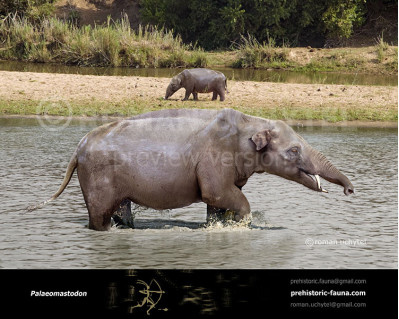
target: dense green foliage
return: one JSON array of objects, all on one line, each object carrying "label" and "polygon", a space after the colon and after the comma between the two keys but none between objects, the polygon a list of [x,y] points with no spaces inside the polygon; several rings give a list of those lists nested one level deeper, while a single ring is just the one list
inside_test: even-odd
[{"label": "dense green foliage", "polygon": [[[206,49],[227,48],[234,46],[241,45],[242,36],[252,35],[259,43],[267,42],[271,39],[279,46],[285,45],[294,46],[322,46],[326,38],[333,39],[345,39],[351,36],[355,28],[363,24],[371,17],[375,20],[379,15],[381,10],[393,4],[397,6],[397,0],[138,0],[141,8],[141,17],[143,24],[149,24],[173,30],[175,36],[180,35],[185,43],[197,44]],[[0,18],[15,13],[19,16],[34,22],[40,22],[40,19],[51,16],[54,12],[56,0],[0,0]]]},{"label": "dense green foliage", "polygon": [[54,3],[58,0],[0,0],[0,17],[5,16],[9,14],[16,14],[24,17],[33,21],[37,21],[42,18],[47,17],[53,14],[55,8]]},{"label": "dense green foliage", "polygon": [[386,3],[397,3],[397,0],[261,0],[140,0],[141,14],[144,22],[172,29],[183,37],[183,41],[197,43],[206,49],[225,48],[240,41],[242,35],[251,34],[261,43],[272,37],[278,45],[286,44],[295,45],[322,44],[326,36],[336,38],[348,38],[352,33],[355,27],[365,22],[371,4],[376,3],[375,7],[382,6]]}]

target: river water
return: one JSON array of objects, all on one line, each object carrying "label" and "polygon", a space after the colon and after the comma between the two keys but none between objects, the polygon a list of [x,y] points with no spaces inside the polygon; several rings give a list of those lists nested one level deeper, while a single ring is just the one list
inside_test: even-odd
[{"label": "river water", "polygon": [[87,229],[88,215],[75,173],[68,187],[57,200],[34,212],[22,214],[26,206],[48,198],[58,189],[73,151],[84,134],[102,123],[91,121],[78,121],[51,123],[30,119],[0,119],[0,202],[0,268],[270,268],[397,268],[397,230],[398,188],[397,163],[398,145],[396,129],[341,127],[310,127],[296,128],[312,146],[321,151],[350,178],[355,187],[356,194],[346,198],[341,188],[322,180],[323,187],[329,190],[328,194],[313,192],[298,184],[268,174],[254,175],[243,189],[254,213],[252,227],[215,226],[203,227],[207,213],[205,204],[196,204],[185,208],[167,211],[139,210],[136,215],[136,229],[121,229],[114,227],[108,232],[99,232]]},{"label": "river water", "polygon": [[[335,72],[299,72],[280,70],[242,69],[226,68],[213,68],[224,73],[229,80],[287,83],[320,84],[364,85],[391,86],[398,86],[398,77],[395,75],[377,75]],[[139,68],[117,67],[87,67],[69,66],[60,64],[42,63],[33,63],[17,61],[0,61],[0,70],[7,71],[34,72],[92,75],[117,76],[165,77],[169,79],[183,70],[180,68]]]}]

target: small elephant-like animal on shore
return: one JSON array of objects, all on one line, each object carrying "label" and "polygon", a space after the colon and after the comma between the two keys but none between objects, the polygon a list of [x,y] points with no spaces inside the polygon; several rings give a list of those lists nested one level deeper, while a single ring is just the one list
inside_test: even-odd
[{"label": "small elephant-like animal on shore", "polygon": [[167,88],[165,96],[165,100],[172,96],[175,92],[181,88],[186,88],[185,96],[183,100],[184,101],[188,100],[189,96],[193,93],[194,100],[198,100],[198,93],[213,93],[212,100],[216,100],[219,94],[220,101],[225,101],[225,94],[227,90],[227,80],[224,74],[220,72],[204,68],[197,68],[195,69],[187,69],[172,78]]},{"label": "small elephant-like animal on shore", "polygon": [[108,230],[111,226],[111,217],[123,201],[129,200],[139,205],[159,210],[184,207],[196,202],[205,202],[208,206],[208,213],[212,208],[233,211],[235,221],[250,219],[250,204],[241,189],[253,174],[267,172],[301,184],[314,191],[326,192],[321,185],[320,176],[328,181],[342,186],[347,196],[355,191],[349,179],[328,161],[326,157],[314,149],[288,125],[281,121],[250,116],[231,109],[217,110],[183,109],[179,110],[163,110],[145,114],[126,120],[117,121],[103,125],[91,131],[82,138],[70,160],[64,179],[58,190],[50,199],[32,207],[28,207],[28,211],[34,210],[57,198],[67,186],[76,168],[79,181],[89,214],[89,228],[96,230]]}]

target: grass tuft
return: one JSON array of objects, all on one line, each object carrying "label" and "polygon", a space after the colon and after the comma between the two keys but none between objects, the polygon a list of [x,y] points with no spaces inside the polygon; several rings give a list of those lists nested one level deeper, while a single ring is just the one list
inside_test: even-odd
[{"label": "grass tuft", "polygon": [[207,57],[201,48],[193,48],[183,43],[180,36],[174,36],[172,30],[150,26],[139,26],[138,30],[132,30],[127,15],[123,15],[120,20],[113,21],[110,17],[105,24],[92,26],[88,25],[79,28],[75,24],[53,18],[44,18],[33,24],[30,20],[14,15],[10,15],[0,21],[0,58],[36,62],[54,62],[82,66],[167,67],[202,67],[208,64]]},{"label": "grass tuft", "polygon": [[237,59],[233,63],[233,67],[238,68],[263,68],[274,67],[272,68],[286,67],[288,60],[288,51],[286,47],[280,48],[276,47],[274,39],[269,37],[267,42],[260,44],[256,38],[248,34],[248,37],[241,36],[241,41],[235,48],[238,52]]},{"label": "grass tuft", "polygon": [[384,59],[385,61],[386,54],[389,48],[389,44],[388,43],[384,41],[383,36],[383,34],[377,38],[375,48],[376,48],[377,58],[379,63],[383,63]]},{"label": "grass tuft", "polygon": [[[40,115],[75,116],[132,116],[165,108],[199,108],[222,107],[209,103],[205,103],[199,106],[198,103],[185,103],[160,100],[155,104],[154,101],[143,98],[137,99],[127,99],[115,102],[99,100],[85,100],[71,101],[59,103],[58,107],[54,107],[54,103],[47,104],[32,100],[4,100],[0,99],[0,114]],[[307,107],[305,108],[286,105],[282,105],[277,108],[264,106],[265,107],[254,107],[246,105],[232,106],[235,109],[250,115],[272,119],[289,120],[324,120],[333,123],[344,121],[381,121],[396,122],[398,118],[397,108],[373,107],[359,105],[347,108],[339,106],[330,106],[321,108]],[[39,106],[45,110],[45,113],[39,110]]]}]

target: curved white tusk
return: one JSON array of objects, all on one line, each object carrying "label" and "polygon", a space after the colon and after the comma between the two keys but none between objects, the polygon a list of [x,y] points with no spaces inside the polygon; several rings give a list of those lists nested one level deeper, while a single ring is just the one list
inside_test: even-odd
[{"label": "curved white tusk", "polygon": [[314,175],[316,179],[318,187],[318,190],[322,189],[321,188],[320,178],[319,175]]}]

